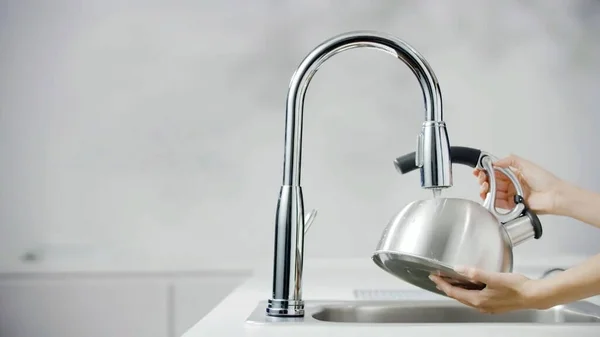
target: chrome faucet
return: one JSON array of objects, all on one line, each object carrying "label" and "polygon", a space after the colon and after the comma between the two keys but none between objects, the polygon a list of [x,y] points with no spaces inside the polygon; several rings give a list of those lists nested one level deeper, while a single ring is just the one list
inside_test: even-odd
[{"label": "chrome faucet", "polygon": [[424,58],[418,52],[405,42],[393,36],[377,32],[359,31],[342,34],[325,41],[310,52],[301,63],[291,79],[287,96],[285,126],[285,140],[283,172],[283,180],[276,209],[273,272],[272,297],[268,302],[266,313],[270,316],[304,316],[304,303],[302,297],[304,234],[315,214],[309,215],[306,224],[305,219],[302,189],[300,184],[301,178],[302,129],[304,100],[308,85],[320,66],[332,56],[346,50],[363,47],[372,48],[386,52],[401,60],[410,68],[417,78],[422,89],[425,108],[425,120],[417,137],[416,164],[420,169],[421,188],[438,190],[452,186],[452,167],[450,157],[450,147],[442,110],[442,97],[436,76]]}]

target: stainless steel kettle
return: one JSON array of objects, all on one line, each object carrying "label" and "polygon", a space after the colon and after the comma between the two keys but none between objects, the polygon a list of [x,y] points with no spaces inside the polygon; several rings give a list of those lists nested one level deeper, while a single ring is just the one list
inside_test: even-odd
[{"label": "stainless steel kettle", "polygon": [[[437,274],[453,284],[469,289],[482,289],[486,285],[474,282],[453,271],[453,267],[460,265],[473,266],[487,271],[498,272],[513,272],[513,247],[533,238],[538,239],[542,236],[542,226],[536,214],[527,208],[524,202],[522,187],[511,169],[495,168],[491,165],[496,158],[489,154],[477,149],[465,147],[451,147],[451,161],[455,163],[483,169],[489,177],[490,189],[482,205],[469,199],[453,198],[437,198],[413,201],[407,205],[394,216],[385,229],[372,258],[376,265],[393,275],[420,288],[446,296],[429,278],[430,273]],[[496,188],[495,169],[508,176],[516,187],[515,208],[502,214],[495,208]],[[405,174],[418,168],[415,159],[415,152],[396,158],[395,165],[400,173]]]}]

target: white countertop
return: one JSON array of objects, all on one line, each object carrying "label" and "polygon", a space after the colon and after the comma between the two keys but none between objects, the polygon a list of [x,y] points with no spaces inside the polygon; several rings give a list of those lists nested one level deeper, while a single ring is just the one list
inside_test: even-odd
[{"label": "white countertop", "polygon": [[[206,316],[185,333],[183,337],[216,336],[275,336],[279,337],[343,335],[347,337],[356,336],[420,336],[434,336],[438,337],[440,333],[465,337],[478,335],[485,333],[486,337],[499,336],[512,332],[520,336],[570,336],[574,334],[578,336],[600,336],[600,327],[565,327],[558,326],[543,330],[536,327],[510,326],[499,327],[491,324],[477,325],[456,324],[440,326],[432,325],[421,325],[399,326],[342,324],[296,325],[253,325],[245,322],[259,303],[268,299],[270,295],[271,279],[271,264],[265,261],[263,265],[254,271],[254,276],[237,288]],[[370,259],[346,259],[334,260],[306,259],[303,289],[304,301],[339,300],[354,300],[354,290],[381,290],[404,291],[408,294],[416,294],[426,299],[444,299],[446,298],[422,291],[387,274],[374,265]],[[515,271],[537,279],[545,270],[556,267],[567,268],[584,260],[585,257],[564,257],[525,261],[515,266]],[[600,297],[593,297],[590,301],[600,304]]]}]

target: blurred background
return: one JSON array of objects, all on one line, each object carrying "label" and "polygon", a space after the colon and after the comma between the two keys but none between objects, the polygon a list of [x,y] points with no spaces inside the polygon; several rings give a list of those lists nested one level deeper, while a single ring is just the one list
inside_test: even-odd
[{"label": "blurred background", "polygon": [[[588,0],[322,1],[238,1],[146,1],[0,0],[0,291],[0,336],[179,336],[247,276],[256,264],[271,263],[275,209],[282,178],[285,102],[290,77],[304,57],[323,40],[350,30],[379,30],[407,41],[427,59],[439,79],[451,144],[481,148],[500,157],[514,153],[538,163],[568,181],[600,192],[598,89],[600,85],[600,1]],[[416,78],[403,63],[378,50],[356,49],[335,56],[323,65],[309,86],[305,107],[302,183],[307,211],[318,207],[319,213],[305,243],[307,258],[368,258],[392,215],[412,200],[431,196],[420,188],[418,171],[401,177],[393,167],[393,158],[414,150],[424,113],[422,94]],[[544,237],[516,248],[516,259],[591,255],[600,252],[600,231],[571,219],[543,216]],[[443,195],[477,199],[479,188],[468,167],[455,166],[454,187]]]}]

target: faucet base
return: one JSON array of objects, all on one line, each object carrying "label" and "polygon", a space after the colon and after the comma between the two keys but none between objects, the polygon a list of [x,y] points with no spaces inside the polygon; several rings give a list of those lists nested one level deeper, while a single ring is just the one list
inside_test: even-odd
[{"label": "faucet base", "polygon": [[281,317],[300,317],[304,316],[304,301],[300,300],[300,301],[285,300],[269,299],[267,308],[266,312],[268,316]]}]

